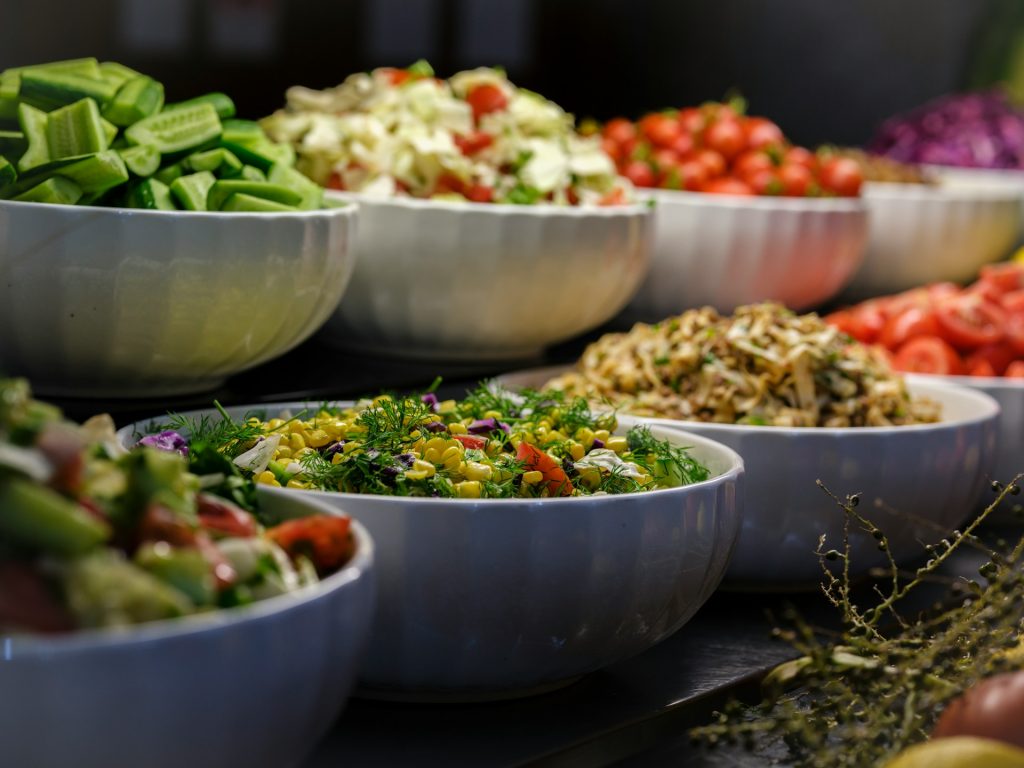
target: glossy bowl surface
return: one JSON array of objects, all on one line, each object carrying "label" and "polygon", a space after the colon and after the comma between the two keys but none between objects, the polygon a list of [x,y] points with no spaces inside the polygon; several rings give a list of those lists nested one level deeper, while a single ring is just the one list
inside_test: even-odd
[{"label": "glossy bowl surface", "polygon": [[[715,590],[725,572],[741,524],[743,463],[733,451],[701,437],[655,426],[657,436],[688,446],[713,471],[711,479],[694,485],[626,495],[538,499],[434,499],[276,489],[269,492],[312,497],[346,511],[365,525],[376,543],[379,601],[371,642],[361,677],[362,692],[379,697],[423,700],[496,699],[542,692],[648,648],[681,628]],[[227,409],[234,416],[302,409],[305,402]],[[120,432],[125,441],[148,425],[142,422]],[[633,422],[624,417],[620,429]]]},{"label": "glossy bowl surface", "polygon": [[915,184],[869,183],[864,185],[863,198],[870,214],[870,233],[864,262],[843,294],[845,299],[857,300],[899,292],[932,282],[947,281],[965,283],[975,278],[983,265],[1004,258],[1018,240],[1022,224],[1022,205],[1024,186],[981,182],[971,185],[946,183],[933,187]]},{"label": "glossy bowl surface", "polygon": [[[815,588],[823,576],[816,552],[820,536],[826,536],[825,550],[841,546],[845,512],[817,486],[818,479],[841,500],[848,494],[861,494],[858,512],[881,528],[887,536],[893,556],[901,563],[924,555],[923,543],[937,542],[973,513],[984,493],[996,460],[999,404],[986,394],[948,384],[913,378],[907,381],[912,394],[939,401],[945,417],[940,423],[892,427],[840,428],[796,428],[736,425],[652,418],[649,422],[698,434],[730,447],[743,457],[746,469],[746,494],[743,529],[724,583],[731,588],[758,590],[794,590]],[[859,576],[887,562],[871,535],[853,526],[851,572]],[[527,371],[498,378],[505,386],[539,388],[565,367]]]},{"label": "glossy bowl surface", "polygon": [[348,294],[323,329],[323,336],[333,344],[378,355],[443,359],[521,359],[538,355],[545,347],[595,328],[616,314],[630,299],[648,270],[648,206],[588,207],[494,205],[396,198],[383,200],[353,195],[339,198],[358,201],[360,209],[357,262]]},{"label": "glossy bowl surface", "polygon": [[[368,638],[375,598],[375,546],[363,527],[356,523],[357,553],[349,565],[310,588],[238,608],[115,630],[89,630],[63,636],[4,636],[0,632],[0,738],[5,766],[145,766],[149,768],[219,768],[244,765],[253,768],[297,767],[338,715],[352,689]],[[305,497],[261,494],[266,508],[287,517],[332,512],[332,508]]]},{"label": "glossy bowl surface", "polygon": [[649,273],[624,313],[624,320],[652,322],[688,309],[708,305],[729,314],[738,306],[768,300],[780,301],[796,311],[818,306],[842,291],[860,265],[869,231],[865,204],[856,198],[817,198],[743,197],[653,189],[650,194],[655,203],[653,243]]},{"label": "glossy bowl surface", "polygon": [[38,394],[56,396],[148,396],[194,392],[214,388],[228,376],[283,354],[314,333],[336,308],[354,267],[355,206],[306,212],[273,214],[174,212],[0,201],[0,371],[29,378]]}]

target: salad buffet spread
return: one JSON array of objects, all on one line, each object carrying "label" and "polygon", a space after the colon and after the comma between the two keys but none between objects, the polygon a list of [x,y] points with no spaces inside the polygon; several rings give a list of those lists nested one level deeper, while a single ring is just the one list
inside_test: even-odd
[{"label": "salad buffet spread", "polygon": [[[322,403],[294,413],[271,407],[234,419],[218,402],[216,415],[195,417],[157,406],[145,434],[117,434],[108,415],[73,424],[56,407],[34,399],[24,379],[0,379],[0,641],[83,635],[131,640],[135,624],[174,627],[197,615],[234,615],[252,605],[327,593],[326,580],[369,551],[350,515],[317,510],[286,520],[264,512],[265,502],[325,493],[340,505],[353,496],[386,496],[403,515],[415,499],[432,500],[420,516],[480,506],[473,525],[497,525],[482,511],[513,499],[525,503],[521,534],[543,548],[531,510],[556,516],[566,501],[605,518],[633,497],[694,515],[678,529],[630,531],[631,516],[622,517],[621,540],[699,542],[702,552],[732,551],[743,498],[740,456],[685,432],[686,421],[730,425],[745,437],[778,428],[833,428],[838,442],[857,432],[898,441],[900,434],[945,428],[966,461],[984,454],[958,426],[992,424],[998,411],[986,389],[1002,404],[1001,459],[1019,457],[1024,373],[1024,265],[990,262],[969,286],[942,281],[848,306],[834,294],[825,315],[797,314],[772,298],[738,307],[711,293],[658,322],[604,334],[585,347],[575,367],[534,390],[475,382],[463,396],[442,399],[421,384],[408,393],[362,392],[350,405]],[[47,239],[46,211],[72,205],[149,213],[180,225],[217,213],[296,216],[330,207],[325,187],[354,202],[406,197],[468,216],[512,216],[502,226],[549,236],[534,223],[557,209],[592,222],[645,201],[654,213],[624,227],[668,230],[672,209],[649,195],[695,195],[742,221],[766,197],[794,198],[808,241],[834,225],[836,198],[870,201],[872,183],[928,189],[933,202],[948,194],[982,211],[986,193],[930,166],[1006,169],[1024,168],[1024,117],[1000,92],[950,96],[886,123],[866,150],[826,146],[814,151],[792,144],[773,120],[747,115],[743,101],[713,102],[581,125],[557,104],[511,82],[502,68],[475,68],[441,79],[426,62],[350,75],[333,89],[288,88],[283,108],[259,120],[239,119],[232,99],[219,91],[168,102],[162,83],[122,64],[84,57],[0,71],[0,276],[7,292],[18,292],[23,254],[9,253],[4,226],[30,221]],[[1024,766],[1019,733],[971,710],[977,699],[1022,700],[1019,666],[1020,654],[983,646],[986,628],[1005,645],[1020,644],[1020,618],[1002,608],[1021,604],[1020,579],[1011,575],[1024,543],[993,553],[981,572],[989,586],[968,582],[975,597],[914,622],[893,608],[975,534],[991,510],[958,529],[942,527],[915,564],[858,504],[861,488],[834,490],[846,524],[840,542],[818,530],[823,594],[842,614],[844,643],[829,647],[811,627],[779,631],[803,656],[767,676],[772,695],[758,711],[735,705],[694,735],[712,744],[778,735],[799,764],[825,765],[806,718],[839,718],[826,702],[851,695],[850,722],[864,715],[861,683],[899,703],[904,727],[867,735],[893,767],[980,757]],[[851,596],[852,540],[867,533],[891,565],[892,589],[874,609],[860,609]],[[955,413],[912,392],[901,372],[969,376],[977,394],[953,400]],[[380,615],[393,622],[403,609],[395,595],[430,605],[430,580],[395,591],[395,573],[384,570]],[[640,551],[622,570],[622,588],[643,596],[645,573],[682,581]],[[482,247],[484,227],[418,233],[460,254]],[[564,286],[573,280],[554,253],[520,283],[495,286],[529,295],[530,279]],[[271,260],[288,264],[311,240],[297,230],[269,244]],[[423,637],[476,641],[440,615],[418,619]],[[117,303],[95,263],[84,263],[54,281],[96,281],[96,296]],[[905,648],[933,659],[927,691],[906,693],[923,676],[904,674]],[[458,271],[433,261],[422,268],[451,288],[436,301],[457,306]],[[224,294],[228,312],[262,322],[241,291]],[[181,303],[192,296],[179,264],[163,264],[152,280],[181,280]],[[384,284],[360,285],[377,306],[401,315]],[[511,318],[478,317],[479,349]],[[310,294],[309,323],[320,328],[335,309]],[[1000,501],[1019,494],[1019,476],[994,478]],[[715,238],[715,216],[699,216],[688,236]],[[754,246],[785,237],[770,224],[751,228]],[[324,248],[343,264],[348,234],[326,237]],[[723,560],[704,594],[679,614],[684,624],[722,577]],[[671,441],[652,434],[648,417],[673,420]],[[586,624],[570,638],[548,631],[551,648],[586,640]],[[586,567],[595,575],[617,562],[604,554]],[[479,556],[514,568],[500,546]],[[359,240],[360,260],[373,260],[377,243]],[[572,580],[567,576],[543,585],[554,596]],[[617,617],[628,636],[640,610]],[[18,358],[0,342],[0,370]],[[854,745],[828,742],[828,761]],[[410,675],[399,695],[424,693]],[[219,343],[250,353],[248,337]],[[507,696],[466,686],[457,695]],[[461,539],[459,546],[483,547],[479,533]],[[797,251],[785,262],[795,275],[802,269]],[[55,306],[72,319],[87,306]],[[780,707],[777,690],[800,690]],[[770,498],[747,508],[765,516]],[[968,634],[982,645],[960,652]],[[773,523],[748,517],[749,530]],[[744,271],[729,264],[727,284]],[[834,739],[854,733],[845,720]],[[897,632],[880,621],[894,615]]]}]

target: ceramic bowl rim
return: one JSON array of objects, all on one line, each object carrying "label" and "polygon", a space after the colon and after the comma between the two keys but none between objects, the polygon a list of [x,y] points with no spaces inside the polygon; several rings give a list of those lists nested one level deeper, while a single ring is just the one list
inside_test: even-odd
[{"label": "ceramic bowl rim", "polygon": [[261,212],[241,211],[237,212],[139,209],[123,207],[84,205],[76,205],[8,200],[0,200],[0,213],[7,209],[16,214],[19,209],[38,212],[47,211],[56,216],[65,215],[70,216],[87,214],[101,218],[118,219],[182,220],[201,219],[205,221],[250,223],[256,220],[287,220],[352,219],[358,214],[358,205],[350,201],[345,205],[337,205],[341,200],[333,199],[334,204],[319,209],[277,212]]},{"label": "ceramic bowl rim", "polygon": [[387,208],[410,211],[470,213],[488,216],[506,216],[513,215],[524,216],[609,219],[630,218],[645,218],[652,212],[647,202],[640,201],[631,204],[608,206],[521,205],[497,203],[480,203],[469,201],[439,200],[404,197],[394,197],[380,198],[357,193],[334,190],[325,190],[326,199],[357,203],[360,209]]},{"label": "ceramic bowl rim", "polygon": [[846,214],[858,217],[867,215],[867,207],[862,197],[799,197],[714,194],[681,190],[653,189],[644,188],[639,192],[648,199],[654,201],[656,211],[662,202],[675,206],[734,210],[746,209],[769,212],[813,214],[818,213]]},{"label": "ceramic bowl rim", "polygon": [[981,184],[961,184],[942,182],[934,185],[890,182],[865,182],[861,196],[867,201],[904,202],[959,203],[980,202],[1018,204],[1024,196],[1024,190],[1017,190],[1011,185],[1003,183],[994,183],[990,186]]}]

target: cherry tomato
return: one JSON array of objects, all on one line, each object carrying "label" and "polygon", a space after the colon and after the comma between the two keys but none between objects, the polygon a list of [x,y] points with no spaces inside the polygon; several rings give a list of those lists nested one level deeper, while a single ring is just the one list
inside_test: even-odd
[{"label": "cherry tomato", "polygon": [[782,194],[784,189],[783,184],[777,171],[773,168],[754,172],[746,177],[743,181],[748,184],[756,195],[778,195]]},{"label": "cherry tomato", "polygon": [[999,341],[1003,335],[1007,317],[1006,313],[996,305],[985,300],[981,296],[966,294],[959,297],[955,297],[944,300],[937,305],[935,312],[941,334],[950,344],[959,349],[969,350]]},{"label": "cherry tomato", "polygon": [[706,165],[698,160],[687,160],[680,164],[679,169],[679,173],[682,189],[690,191],[698,191],[706,184],[710,177],[710,174]]},{"label": "cherry tomato", "polygon": [[696,144],[692,135],[683,131],[675,138],[670,147],[680,158],[686,158],[694,151]]},{"label": "cherry tomato", "polygon": [[705,116],[699,108],[691,107],[680,110],[677,115],[677,120],[686,132],[692,135],[700,133],[704,128],[707,121]]},{"label": "cherry tomato", "polygon": [[728,162],[741,153],[746,147],[746,137],[740,124],[737,120],[729,119],[720,119],[706,127],[703,136],[704,143],[706,147],[719,153]]},{"label": "cherry tomato", "polygon": [[1004,377],[1009,378],[1017,378],[1024,379],[1024,360],[1018,360],[1013,362],[1009,365],[1004,373]]},{"label": "cherry tomato", "polygon": [[783,155],[783,164],[790,164],[801,165],[814,172],[817,168],[818,164],[815,155],[804,147],[793,146],[786,149]]},{"label": "cherry tomato", "polygon": [[773,170],[775,166],[768,154],[760,150],[748,150],[739,155],[735,160],[732,167],[732,173],[739,178],[745,181],[758,172]]},{"label": "cherry tomato", "polygon": [[782,193],[787,196],[796,197],[805,197],[812,187],[814,180],[812,172],[803,165],[792,163],[785,163],[778,169],[778,177],[782,187]]},{"label": "cherry tomato", "polygon": [[654,165],[659,171],[664,172],[679,165],[680,158],[673,150],[661,148],[655,150],[652,154],[651,160]]},{"label": "cherry tomato", "polygon": [[927,307],[915,306],[910,306],[890,316],[887,320],[878,337],[878,342],[889,349],[895,350],[901,346],[910,339],[920,336],[939,336],[939,326],[933,311]]},{"label": "cherry tomato", "polygon": [[853,319],[852,312],[848,309],[841,309],[824,316],[823,320],[845,334],[859,340],[854,332],[855,326]]},{"label": "cherry tomato", "polygon": [[896,353],[894,359],[894,367],[898,370],[906,372],[957,375],[961,372],[961,363],[957,352],[948,344],[940,338],[932,336],[922,336],[908,340]]},{"label": "cherry tomato", "polygon": [[200,526],[213,533],[240,538],[251,537],[257,535],[257,523],[251,514],[222,498],[210,494],[200,493],[197,497],[197,509]]},{"label": "cherry tomato", "polygon": [[620,117],[610,120],[604,127],[602,133],[603,137],[621,145],[636,138],[636,129],[632,122],[625,118]]},{"label": "cherry tomato", "polygon": [[720,194],[750,196],[755,194],[750,185],[738,179],[727,177],[711,179],[704,184],[700,191],[713,194]]},{"label": "cherry tomato", "polygon": [[487,437],[467,434],[453,434],[452,437],[462,443],[465,448],[482,450],[486,447],[487,441]]},{"label": "cherry tomato", "polygon": [[649,164],[639,160],[629,161],[622,171],[622,175],[629,179],[636,187],[653,187],[655,183],[655,175]]},{"label": "cherry tomato", "polygon": [[517,451],[517,460],[523,463],[524,467],[527,471],[539,471],[543,474],[545,483],[550,496],[566,496],[571,495],[574,489],[570,480],[559,462],[544,451],[524,441],[519,444]]},{"label": "cherry tomato", "polygon": [[641,120],[639,126],[640,132],[656,147],[668,148],[683,133],[683,129],[678,120],[661,113],[651,113]]},{"label": "cherry tomato", "polygon": [[477,183],[474,183],[465,190],[464,195],[469,201],[480,203],[485,203],[492,202],[494,197],[494,189],[489,186]]},{"label": "cherry tomato", "polygon": [[497,86],[490,83],[484,83],[474,87],[466,94],[466,100],[473,112],[474,119],[478,121],[482,115],[506,109],[508,103],[508,99],[504,92]]},{"label": "cherry tomato", "polygon": [[710,178],[716,178],[722,176],[726,170],[726,162],[723,156],[719,153],[710,149],[701,149],[696,152],[693,159],[703,163],[707,169]]},{"label": "cherry tomato", "polygon": [[823,187],[841,196],[855,196],[859,194],[863,179],[862,171],[858,163],[852,159],[841,157],[834,157],[825,161],[821,167],[819,178]]},{"label": "cherry tomato", "polygon": [[616,142],[607,138],[601,138],[601,145],[602,149],[617,165],[623,158],[622,147]]},{"label": "cherry tomato", "polygon": [[351,522],[348,517],[329,515],[315,515],[284,522],[267,530],[266,535],[288,553],[293,558],[303,555],[310,559],[320,574],[332,572],[344,565],[352,556],[355,544],[351,529]]},{"label": "cherry tomato", "polygon": [[485,149],[494,143],[494,137],[487,133],[480,131],[475,131],[466,135],[456,135],[454,141],[464,155],[471,156]]},{"label": "cherry tomato", "polygon": [[780,128],[773,121],[760,117],[751,117],[744,120],[743,128],[747,146],[751,149],[758,149],[772,145],[781,145],[784,141],[784,137]]},{"label": "cherry tomato", "polygon": [[962,736],[968,736],[998,741],[1024,748],[1024,731],[1021,727],[1021,722],[1024,717],[1024,670],[1000,674],[986,678],[976,683],[959,696],[948,702],[938,719],[932,733],[934,739]]}]

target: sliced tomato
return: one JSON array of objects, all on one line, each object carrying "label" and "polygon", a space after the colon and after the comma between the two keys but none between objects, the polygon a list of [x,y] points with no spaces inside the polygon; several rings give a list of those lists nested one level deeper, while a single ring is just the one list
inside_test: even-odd
[{"label": "sliced tomato", "polygon": [[466,190],[466,185],[462,180],[453,174],[446,172],[440,175],[437,181],[433,194],[448,194],[453,193],[463,195]]},{"label": "sliced tomato", "polygon": [[994,368],[987,360],[980,359],[972,364],[965,363],[965,366],[967,375],[975,377],[995,377],[997,374]]},{"label": "sliced tomato", "polygon": [[494,142],[494,138],[492,135],[482,131],[474,131],[465,135],[455,135],[454,141],[464,155],[471,156],[491,146]]},{"label": "sliced tomato", "polygon": [[519,444],[517,451],[517,460],[523,463],[526,471],[539,471],[543,474],[547,489],[550,496],[570,496],[574,489],[570,480],[559,462],[547,453],[533,445],[524,441]]},{"label": "sliced tomato", "polygon": [[196,546],[196,530],[181,519],[180,515],[160,503],[152,502],[146,508],[140,521],[138,535],[140,542],[153,541],[164,541],[175,547],[190,546]]},{"label": "sliced tomato", "polygon": [[1007,292],[1003,294],[1000,299],[1000,303],[1003,309],[1011,313],[1020,313],[1024,314],[1024,289]]},{"label": "sliced tomato", "polygon": [[1019,356],[1006,340],[993,344],[985,345],[975,350],[964,358],[964,367],[968,370],[983,362],[988,364],[994,371],[996,375],[1002,375],[1010,364]]},{"label": "sliced tomato", "polygon": [[480,436],[468,434],[453,434],[452,437],[462,443],[465,448],[483,450],[486,446],[487,442],[487,438]]},{"label": "sliced tomato", "polygon": [[937,302],[957,295],[961,292],[961,288],[952,282],[940,282],[930,284],[924,288],[932,300]]},{"label": "sliced tomato", "polygon": [[979,282],[988,283],[996,287],[1003,293],[1024,289],[1024,264],[1011,262],[985,265],[981,268]]},{"label": "sliced tomato", "polygon": [[1007,316],[1000,307],[975,294],[965,294],[939,302],[935,311],[941,334],[950,344],[959,349],[970,350],[999,341],[1003,337]]},{"label": "sliced tomato", "polygon": [[939,334],[939,327],[933,310],[926,306],[910,306],[901,311],[888,317],[878,337],[878,342],[889,349],[895,350],[912,338],[920,336],[934,336]]},{"label": "sliced tomato", "polygon": [[258,530],[256,521],[251,514],[222,498],[214,495],[202,493],[197,496],[197,509],[200,526],[213,533],[238,538],[248,538],[256,535]]},{"label": "sliced tomato", "polygon": [[351,530],[351,520],[347,517],[331,515],[314,515],[307,517],[290,520],[268,529],[266,535],[288,553],[290,557],[305,556],[310,559],[320,574],[332,572],[344,565],[353,556],[355,543]]},{"label": "sliced tomato", "polygon": [[377,70],[386,77],[389,83],[394,86],[400,85],[410,79],[412,75],[408,70],[388,67],[384,67]]},{"label": "sliced tomato", "polygon": [[472,110],[474,119],[478,121],[483,115],[505,109],[508,104],[508,99],[505,93],[496,85],[489,83],[483,83],[472,88],[466,95],[466,100]]},{"label": "sliced tomato", "polygon": [[1024,379],[1024,360],[1017,360],[1010,364],[1007,368],[1004,374],[1004,378]]},{"label": "sliced tomato", "polygon": [[877,341],[887,321],[887,315],[883,300],[870,300],[830,315],[826,319],[841,330],[862,343],[872,344]]},{"label": "sliced tomato", "polygon": [[898,370],[906,372],[954,375],[961,373],[962,369],[960,359],[956,351],[942,339],[934,336],[922,336],[907,341],[896,353],[894,359],[894,367]]},{"label": "sliced tomato", "polygon": [[340,172],[336,171],[332,171],[326,185],[328,189],[340,190],[344,190],[345,188]]},{"label": "sliced tomato", "polygon": [[1024,313],[1015,313],[1008,316],[1004,327],[1005,338],[1007,342],[1018,355],[1024,356]]}]

